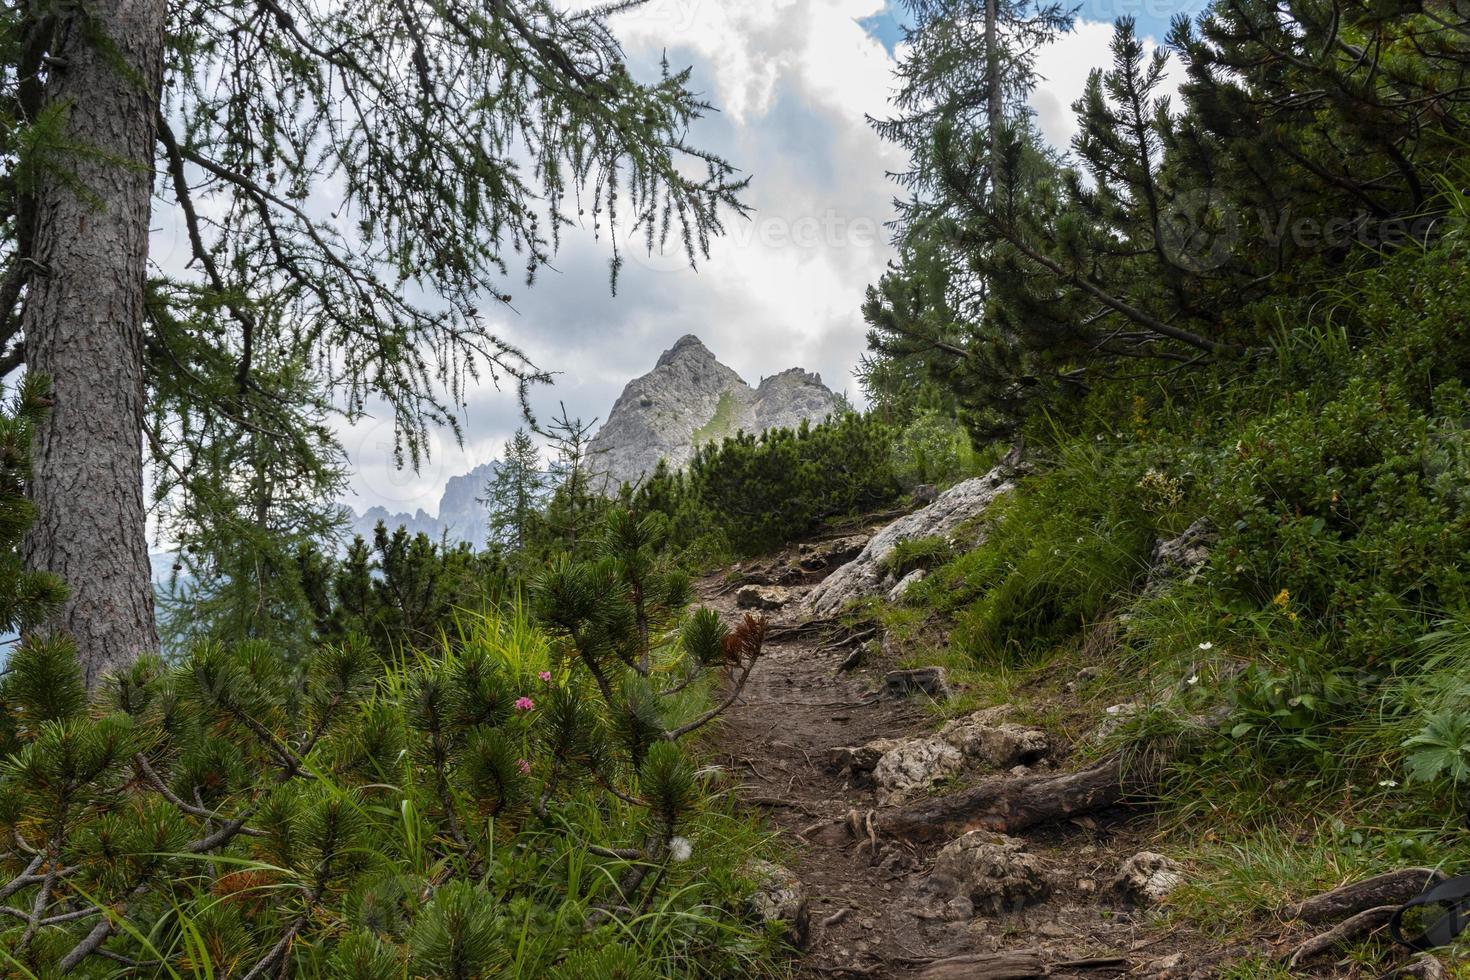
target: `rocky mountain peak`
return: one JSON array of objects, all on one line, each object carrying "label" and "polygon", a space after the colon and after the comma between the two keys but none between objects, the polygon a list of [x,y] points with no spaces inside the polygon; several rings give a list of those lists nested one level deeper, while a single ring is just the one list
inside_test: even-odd
[{"label": "rocky mountain peak", "polygon": [[[838,408],[838,400],[816,374],[794,367],[764,378],[753,389],[734,370],[721,363],[697,336],[688,333],[663,352],[650,372],[628,383],[588,448],[598,472],[606,475],[606,491],[615,494],[623,482],[635,482],[664,459],[677,468],[687,464],[698,446],[743,432],[759,433],[774,428],[795,428],[804,420],[818,423]],[[392,513],[380,506],[352,516],[352,532],[370,538],[377,521],[383,521],[390,529],[402,525],[412,533],[423,532],[436,540],[484,542],[488,513],[480,498],[497,469],[493,461],[447,481],[436,516],[419,509],[413,513]]]},{"label": "rocky mountain peak", "polygon": [[714,356],[697,336],[690,334],[686,334],[677,340],[674,345],[663,353],[657,361],[656,367],[663,367],[679,361],[717,361]]},{"label": "rocky mountain peak", "polygon": [[753,389],[735,371],[720,362],[695,334],[685,335],[660,356],[652,371],[629,382],[589,447],[599,470],[607,473],[612,491],[625,482],[635,482],[664,459],[675,468],[686,465],[699,445],[743,432],[759,433],[772,428],[795,427],[804,420],[819,422],[837,408],[837,399],[817,375],[795,367],[764,379]]}]

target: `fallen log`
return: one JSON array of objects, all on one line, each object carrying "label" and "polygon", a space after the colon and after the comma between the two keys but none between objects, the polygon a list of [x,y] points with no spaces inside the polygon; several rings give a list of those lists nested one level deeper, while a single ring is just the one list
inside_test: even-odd
[{"label": "fallen log", "polygon": [[1030,980],[1048,976],[1048,969],[1041,955],[1030,951],[967,955],[933,961],[919,973],[919,980]]},{"label": "fallen log", "polygon": [[1123,803],[1151,781],[1146,774],[1155,768],[1144,764],[1126,765],[1122,755],[1112,755],[1084,769],[1069,773],[987,777],[971,788],[953,794],[921,800],[885,813],[880,811],[877,828],[882,835],[921,841],[948,840],[972,830],[981,829],[1013,835],[1032,827]]},{"label": "fallen log", "polygon": [[1288,959],[1288,967],[1294,969],[1303,962],[1335,947],[1386,926],[1396,911],[1398,905],[1385,905],[1361,911],[1324,933],[1310,938],[1298,946]]},{"label": "fallen log", "polygon": [[1402,905],[1446,877],[1442,872],[1429,868],[1407,868],[1393,871],[1363,880],[1351,883],[1307,899],[1287,910],[1287,918],[1317,925],[1341,921],[1366,910],[1388,905]]}]

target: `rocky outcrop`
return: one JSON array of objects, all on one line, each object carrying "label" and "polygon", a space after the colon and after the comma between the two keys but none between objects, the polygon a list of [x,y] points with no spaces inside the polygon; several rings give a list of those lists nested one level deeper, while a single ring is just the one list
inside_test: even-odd
[{"label": "rocky outcrop", "polygon": [[756,434],[775,428],[794,428],[803,421],[820,422],[838,408],[837,397],[823,385],[818,375],[794,368],[763,380],[753,389],[736,372],[718,361],[696,336],[686,335],[660,357],[653,370],[627,385],[589,446],[596,470],[607,475],[610,493],[652,471],[662,459],[676,469],[687,464],[700,444],[736,435],[740,431]]},{"label": "rocky outcrop", "polygon": [[962,524],[983,514],[1000,495],[1013,488],[1014,461],[1007,460],[983,476],[962,482],[944,492],[933,503],[890,524],[875,535],[857,558],[840,568],[811,591],[806,602],[806,611],[819,616],[831,615],[850,602],[885,592],[896,583],[885,583],[884,560],[901,542],[951,534]]},{"label": "rocky outcrop", "polygon": [[990,708],[949,722],[934,735],[899,739],[878,739],[861,746],[834,747],[828,754],[829,765],[856,782],[872,782],[881,803],[895,803],[909,799],[973,764],[997,771],[1045,763],[1051,753],[1051,741],[1043,730],[1004,721],[1005,708]]},{"label": "rocky outcrop", "polygon": [[877,788],[880,803],[887,804],[899,802],[931,787],[942,780],[961,771],[965,761],[963,754],[946,740],[938,737],[901,740],[881,755],[872,772],[872,778]]}]

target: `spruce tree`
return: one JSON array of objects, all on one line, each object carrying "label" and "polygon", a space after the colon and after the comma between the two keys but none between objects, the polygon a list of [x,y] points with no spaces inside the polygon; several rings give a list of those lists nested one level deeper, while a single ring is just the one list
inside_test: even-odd
[{"label": "spruce tree", "polygon": [[485,496],[480,500],[488,507],[488,541],[518,560],[525,557],[539,520],[548,479],[543,467],[539,449],[529,433],[522,427],[505,444],[502,457],[497,463],[495,473],[485,487]]}]

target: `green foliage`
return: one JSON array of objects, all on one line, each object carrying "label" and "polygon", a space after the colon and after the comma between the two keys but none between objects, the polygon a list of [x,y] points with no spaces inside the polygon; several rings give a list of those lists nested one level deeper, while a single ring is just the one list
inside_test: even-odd
[{"label": "green foliage", "polygon": [[513,438],[506,443],[503,455],[498,462],[496,472],[486,487],[484,500],[489,512],[489,542],[519,559],[525,555],[540,515],[548,478],[542,467],[539,451],[526,429],[518,429]]},{"label": "green foliage", "polygon": [[968,435],[950,414],[931,409],[919,414],[893,438],[894,473],[899,482],[907,487],[923,484],[948,485],[975,473],[975,455]]},{"label": "green foliage", "polygon": [[371,545],[358,536],[340,559],[330,558],[314,547],[301,547],[296,558],[304,582],[310,585],[307,597],[317,639],[338,644],[355,635],[367,638],[385,659],[409,649],[435,646],[452,626],[456,613],[474,613],[509,592],[510,581],[504,561],[497,553],[477,553],[467,545],[434,544],[423,532],[410,536],[402,526],[391,533],[379,521]]},{"label": "green foliage", "polygon": [[700,447],[684,473],[659,466],[636,492],[634,503],[639,510],[656,511],[669,517],[674,542],[691,551],[717,554],[725,547],[739,554],[752,554],[775,548],[817,528],[825,520],[849,515],[884,504],[897,495],[898,485],[892,463],[893,433],[875,418],[849,413],[812,427],[804,423],[796,430],[769,430],[758,437],[744,433]]},{"label": "green foliage", "polygon": [[33,438],[36,428],[43,422],[50,407],[48,383],[44,377],[28,374],[20,383],[13,399],[0,413],[0,630],[9,633],[24,630],[38,623],[66,597],[65,587],[54,575],[25,568],[22,550],[24,536],[34,519],[34,508],[25,495],[30,474]]},{"label": "green foliage", "polygon": [[[1136,485],[1145,470],[1139,454],[1113,447],[1105,450],[1082,443],[1066,447],[1051,469],[1027,482],[1024,491],[1002,499],[971,536],[983,536],[983,543],[943,566],[911,590],[912,600],[956,616],[953,644],[988,663],[1016,663],[1033,658],[1103,616],[1113,598],[1141,577],[1160,521],[1141,506]],[[941,557],[944,542],[916,542],[900,561],[932,548]]]},{"label": "green foliage", "polygon": [[[263,640],[198,645],[170,666],[145,658],[88,699],[68,644],[59,640],[24,644],[0,687],[0,832],[17,845],[0,853],[7,916],[0,923],[0,945],[37,975],[108,970],[84,938],[101,924],[104,954],[154,962],[161,975],[262,974],[351,977],[550,975],[696,977],[775,974],[772,942],[746,924],[739,869],[758,843],[751,830],[721,813],[710,777],[677,741],[720,715],[700,681],[716,665],[749,675],[763,627],[746,623],[732,633],[707,609],[686,618],[689,584],[664,558],[662,516],[615,512],[601,533],[601,557],[548,572],[548,591],[536,599],[553,633],[542,632],[519,607],[483,606],[386,655],[360,638],[313,648],[297,663]],[[395,554],[370,585],[394,580]],[[684,836],[678,860],[669,857],[675,834]]]},{"label": "green foliage", "polygon": [[[1171,765],[1160,793],[1170,819],[1193,829],[1206,820],[1222,842],[1200,852],[1222,875],[1218,892],[1187,892],[1183,902],[1237,919],[1230,901],[1265,910],[1282,895],[1300,896],[1360,874],[1414,862],[1462,861],[1463,786],[1470,777],[1470,649],[1464,543],[1470,530],[1470,460],[1462,438],[1470,364],[1462,363],[1470,293],[1464,277],[1445,274],[1465,261],[1460,244],[1451,242],[1372,261],[1308,305],[1289,295],[1260,304],[1252,314],[1276,323],[1272,349],[1247,365],[1217,366],[1183,385],[1153,377],[1099,384],[1078,406],[1028,425],[1032,472],[974,528],[959,529],[960,547],[905,597],[911,631],[942,635],[983,670],[1019,671],[1007,688],[1013,693],[1087,666],[1106,668],[1090,685],[1076,687],[1091,729],[1104,706],[1129,701],[1149,707],[1111,734],[1106,749],[1168,748]],[[1209,559],[1200,567],[1150,568],[1153,546],[1188,527],[1202,528]],[[1260,900],[1243,897],[1270,873],[1282,877]]]},{"label": "green foliage", "polygon": [[[1177,100],[1162,96],[1165,47],[1149,54],[1130,17],[1116,23],[1110,63],[1095,69],[1076,104],[1077,132],[1067,156],[1055,154],[1017,106],[1033,79],[1029,64],[1006,61],[1035,51],[994,50],[970,2],[912,3],[914,36],[900,67],[899,118],[878,123],[879,133],[906,149],[916,164],[902,181],[916,193],[900,214],[899,261],[870,291],[863,311],[871,329],[864,376],[882,407],[929,382],[941,386],[974,432],[1011,433],[1043,409],[1069,411],[1113,378],[1151,376],[1179,391],[1192,370],[1238,363],[1273,342],[1286,310],[1305,311],[1354,271],[1457,235],[1465,147],[1460,134],[1470,113],[1470,97],[1444,95],[1469,69],[1463,10],[1405,8],[1386,16],[1377,4],[1340,7],[1251,0],[1211,3],[1198,18],[1176,18],[1166,46],[1184,77]],[[1065,29],[1038,6],[1019,12],[1001,3],[1001,20],[1030,13],[1033,32]],[[1354,342],[1378,330],[1371,319],[1352,321]],[[1441,347],[1425,364],[1454,363],[1461,356]],[[1001,94],[980,82],[997,73],[1007,81]]]},{"label": "green foliage", "polygon": [[1409,751],[1406,762],[1410,777],[1416,781],[1429,782],[1444,778],[1455,784],[1470,781],[1470,718],[1460,712],[1439,711],[1428,716],[1419,732],[1404,742],[1403,747]]},{"label": "green foliage", "polygon": [[941,537],[927,537],[903,540],[882,560],[882,567],[886,573],[900,579],[919,569],[928,570],[946,564],[956,556],[954,540]]}]

